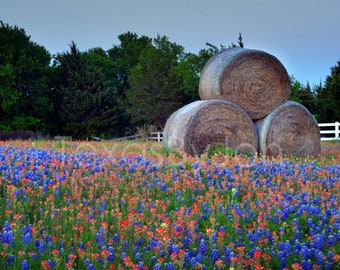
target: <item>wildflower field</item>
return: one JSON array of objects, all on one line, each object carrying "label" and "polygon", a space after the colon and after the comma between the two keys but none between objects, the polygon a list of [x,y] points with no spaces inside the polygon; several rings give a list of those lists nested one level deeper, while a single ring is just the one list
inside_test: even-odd
[{"label": "wildflower field", "polygon": [[196,158],[168,151],[156,143],[142,143],[27,141],[0,142],[0,269],[340,269],[340,142],[322,143],[322,154],[318,157],[270,157],[245,155],[207,154]]}]

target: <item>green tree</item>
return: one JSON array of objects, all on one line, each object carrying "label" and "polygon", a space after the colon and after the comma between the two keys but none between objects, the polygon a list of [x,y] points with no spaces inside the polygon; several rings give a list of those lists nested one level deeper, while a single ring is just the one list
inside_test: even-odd
[{"label": "green tree", "polygon": [[16,26],[12,27],[0,21],[0,117],[0,130],[19,130],[32,129],[44,132],[48,131],[48,116],[52,109],[50,105],[49,94],[50,89],[49,80],[51,70],[50,65],[51,56],[45,48],[31,41],[29,36],[27,36],[24,30]]},{"label": "green tree", "polygon": [[70,46],[70,52],[59,54],[55,57],[54,66],[56,70],[56,86],[54,94],[54,104],[55,112],[57,116],[56,120],[62,134],[72,136],[76,138],[83,139],[94,136],[104,136],[114,129],[116,120],[114,112],[115,108],[114,91],[107,78],[108,69],[105,65],[111,66],[105,57],[102,50],[93,50],[86,53],[81,53],[74,42]]},{"label": "green tree", "polygon": [[308,82],[305,86],[293,76],[290,76],[291,87],[291,91],[290,100],[293,100],[301,104],[307,108],[312,114],[316,113],[315,103],[316,105],[316,95],[315,91],[311,89],[311,88]]},{"label": "green tree", "polygon": [[[184,48],[174,43],[169,42],[167,37],[158,35],[153,41],[154,44],[144,49],[140,55],[138,64],[131,71],[129,78],[130,89],[126,93],[129,104],[127,108],[127,112],[131,117],[133,124],[155,124],[162,128],[170,114],[182,106],[199,99],[198,91],[199,85],[200,75],[206,63],[213,55],[226,48],[223,44],[218,47],[206,42],[207,48],[200,50],[198,54],[188,53],[184,53]],[[239,46],[243,48],[243,43],[241,34],[239,34]]]},{"label": "green tree", "polygon": [[179,63],[182,59],[184,55],[184,50],[182,46],[170,42],[167,37],[158,35],[154,40],[153,44],[145,48],[140,55],[138,64],[132,69],[129,78],[130,89],[126,91],[126,94],[129,105],[127,112],[131,117],[132,123],[136,125],[153,124],[159,127],[163,127],[170,114],[182,106],[187,98],[182,88],[183,82],[176,69]]},{"label": "green tree", "polygon": [[174,70],[181,79],[182,81],[182,88],[184,92],[188,98],[184,103],[189,103],[199,99],[199,84],[200,76],[205,64],[209,59],[211,57],[219,51],[219,50],[224,48],[222,45],[220,49],[219,48],[209,43],[206,42],[207,48],[200,50],[198,54],[186,53],[180,61],[177,66],[174,67]]},{"label": "green tree", "polygon": [[117,121],[117,130],[119,136],[123,136],[132,128],[131,123],[130,115],[126,113],[127,108],[128,104],[125,91],[130,88],[128,77],[130,73],[132,68],[136,66],[139,60],[139,56],[144,49],[152,44],[152,39],[146,36],[140,36],[140,37],[136,34],[131,32],[127,32],[120,35],[118,37],[120,44],[116,45],[112,48],[108,50],[108,54],[113,64],[113,74],[112,76],[114,88],[116,89],[117,102],[118,104],[116,113],[118,118]]},{"label": "green tree", "polygon": [[[227,48],[223,45],[217,46],[210,43],[206,43],[207,48],[201,49],[198,54],[189,53],[185,54],[183,58],[175,69],[177,73],[181,78],[183,82],[182,88],[189,98],[186,103],[190,103],[191,102],[199,99],[199,91],[198,93],[200,76],[206,62],[214,55],[220,51]],[[231,47],[244,47],[241,33],[239,32],[238,45],[231,43]]]},{"label": "green tree", "polygon": [[326,78],[324,87],[319,87],[317,95],[317,104],[318,122],[334,122],[340,120],[340,59],[335,66],[331,67],[331,74],[328,76]]}]

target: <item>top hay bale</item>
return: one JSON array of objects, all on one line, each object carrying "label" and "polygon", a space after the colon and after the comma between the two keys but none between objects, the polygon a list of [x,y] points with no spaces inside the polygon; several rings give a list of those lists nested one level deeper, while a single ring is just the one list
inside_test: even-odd
[{"label": "top hay bale", "polygon": [[285,68],[278,59],[271,55],[262,51],[239,48],[227,48],[221,51],[210,58],[205,65],[202,71],[199,84],[199,95],[202,100],[215,99],[225,99],[235,103],[244,109],[248,114],[252,120],[262,119],[278,106],[286,102],[290,95],[290,78]]}]

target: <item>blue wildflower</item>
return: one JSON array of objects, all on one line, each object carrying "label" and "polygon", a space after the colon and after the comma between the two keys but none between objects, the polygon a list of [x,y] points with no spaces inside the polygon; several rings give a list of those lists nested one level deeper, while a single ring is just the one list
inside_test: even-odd
[{"label": "blue wildflower", "polygon": [[165,268],[165,270],[175,270],[175,268],[174,264],[170,262],[171,263],[166,263],[164,264]]},{"label": "blue wildflower", "polygon": [[138,252],[135,254],[135,256],[137,261],[141,261],[142,258],[142,254]]},{"label": "blue wildflower", "polygon": [[211,252],[211,258],[213,262],[214,265],[215,263],[219,258],[219,250],[215,247],[214,246]]},{"label": "blue wildflower", "polygon": [[4,230],[6,231],[10,231],[11,229],[10,223],[7,221],[5,221],[4,226]]},{"label": "blue wildflower", "polygon": [[21,264],[21,270],[29,270],[29,264],[27,260],[23,260]]},{"label": "blue wildflower", "polygon": [[91,265],[90,264],[90,259],[88,258],[87,257],[84,261],[84,265],[87,266]]},{"label": "blue wildflower", "polygon": [[191,257],[190,260],[190,265],[193,267],[195,267],[197,263],[196,258],[197,257]]},{"label": "blue wildflower", "polygon": [[86,269],[91,270],[96,270],[95,266],[93,264],[89,264],[88,268]]},{"label": "blue wildflower", "polygon": [[207,255],[207,247],[204,239],[202,239],[199,246],[200,248],[200,253],[203,255]]},{"label": "blue wildflower", "polygon": [[161,270],[161,265],[157,263],[157,265],[156,263],[153,269],[154,270]]},{"label": "blue wildflower", "polygon": [[55,265],[55,261],[50,259],[48,260],[48,264],[51,270],[53,270]]},{"label": "blue wildflower", "polygon": [[26,233],[24,236],[23,234],[22,240],[24,244],[29,244],[31,240],[31,233],[30,232]]},{"label": "blue wildflower", "polygon": [[43,241],[41,241],[40,243],[39,241],[39,245],[38,248],[39,252],[44,253],[45,249],[45,245]]}]

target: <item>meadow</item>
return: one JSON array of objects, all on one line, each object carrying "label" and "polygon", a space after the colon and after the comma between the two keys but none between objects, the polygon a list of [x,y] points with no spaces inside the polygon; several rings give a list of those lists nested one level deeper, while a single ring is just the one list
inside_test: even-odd
[{"label": "meadow", "polygon": [[144,142],[137,143],[41,141],[13,141],[0,143],[0,269],[168,269],[340,269],[340,142],[322,143],[322,154],[317,157],[269,157],[257,155],[240,155],[216,152],[194,157],[163,149],[160,144]]}]

